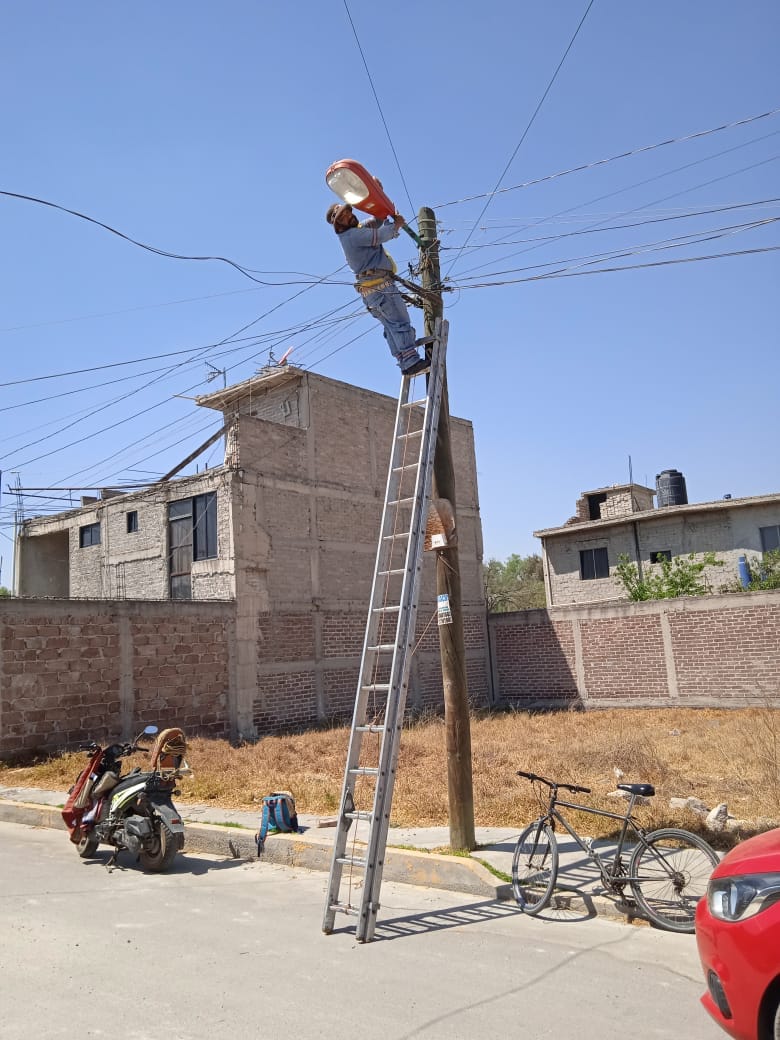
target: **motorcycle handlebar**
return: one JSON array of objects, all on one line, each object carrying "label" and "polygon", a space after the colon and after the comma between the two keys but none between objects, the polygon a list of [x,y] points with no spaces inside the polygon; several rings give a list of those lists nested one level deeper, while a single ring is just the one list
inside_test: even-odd
[{"label": "motorcycle handlebar", "polygon": [[[148,752],[150,750],[148,747],[133,743],[108,745],[104,750],[113,752],[115,757],[121,757],[130,755],[138,751]],[[100,745],[93,741],[78,745],[80,750],[93,754],[100,749]]]}]

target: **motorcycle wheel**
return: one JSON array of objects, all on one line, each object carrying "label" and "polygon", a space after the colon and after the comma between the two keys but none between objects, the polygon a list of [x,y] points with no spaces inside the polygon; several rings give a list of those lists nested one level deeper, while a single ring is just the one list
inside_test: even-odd
[{"label": "motorcycle wheel", "polygon": [[77,845],[78,854],[80,858],[90,858],[94,856],[97,850],[99,843],[99,838],[92,832],[81,838]]},{"label": "motorcycle wheel", "polygon": [[154,872],[161,872],[166,870],[171,866],[178,850],[179,844],[176,836],[171,833],[161,820],[155,819],[153,823],[154,835],[146,847],[142,849],[139,855],[141,865],[147,870]]}]

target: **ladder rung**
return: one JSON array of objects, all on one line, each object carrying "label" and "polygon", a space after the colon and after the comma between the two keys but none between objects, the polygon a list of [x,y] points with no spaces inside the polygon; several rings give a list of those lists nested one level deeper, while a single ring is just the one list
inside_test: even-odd
[{"label": "ladder rung", "polygon": [[350,865],[367,866],[367,858],[353,857],[343,856],[345,857],[337,857],[336,863],[337,862],[342,865]]},{"label": "ladder rung", "polygon": [[340,912],[349,915],[359,917],[361,916],[361,911],[354,907],[338,902],[333,902],[328,905],[329,911]]},{"label": "ladder rung", "polygon": [[[377,532],[378,547],[359,675],[352,733],[336,833],[323,929],[327,935],[333,930],[333,916],[337,911],[358,919],[356,935],[360,941],[371,941],[380,904],[379,900],[400,734],[398,719],[405,706],[414,633],[403,624],[415,620],[422,567],[422,537],[427,525],[426,508],[433,475],[448,323],[436,319],[437,336],[428,336],[426,342],[435,342],[426,389],[412,388],[411,378],[402,379],[380,526]],[[344,867],[354,872],[351,878],[362,878],[363,889],[357,897],[344,891]],[[360,754],[363,734],[379,734],[378,750],[373,745]],[[362,810],[355,805],[356,793],[374,795],[374,804],[361,796]],[[352,827],[355,844],[348,844],[346,834],[354,820],[359,826]],[[368,702],[376,702],[376,710],[365,710]],[[399,578],[398,588],[389,587]]]}]

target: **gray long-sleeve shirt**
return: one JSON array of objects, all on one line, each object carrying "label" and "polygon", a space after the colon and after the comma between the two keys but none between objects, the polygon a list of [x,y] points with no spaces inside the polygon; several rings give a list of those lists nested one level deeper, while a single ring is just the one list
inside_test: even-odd
[{"label": "gray long-sleeve shirt", "polygon": [[399,229],[391,219],[381,222],[372,217],[358,226],[347,230],[338,235],[349,267],[357,276],[367,270],[383,270],[394,271],[394,264],[384,249],[382,244],[399,235]]}]

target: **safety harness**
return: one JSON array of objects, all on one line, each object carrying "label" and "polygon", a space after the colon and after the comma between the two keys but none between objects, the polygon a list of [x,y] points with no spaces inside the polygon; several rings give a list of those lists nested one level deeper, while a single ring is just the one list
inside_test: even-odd
[{"label": "safety harness", "polygon": [[394,274],[391,270],[383,269],[368,269],[359,273],[355,285],[356,290],[364,297],[374,292],[385,288],[393,282]]}]

